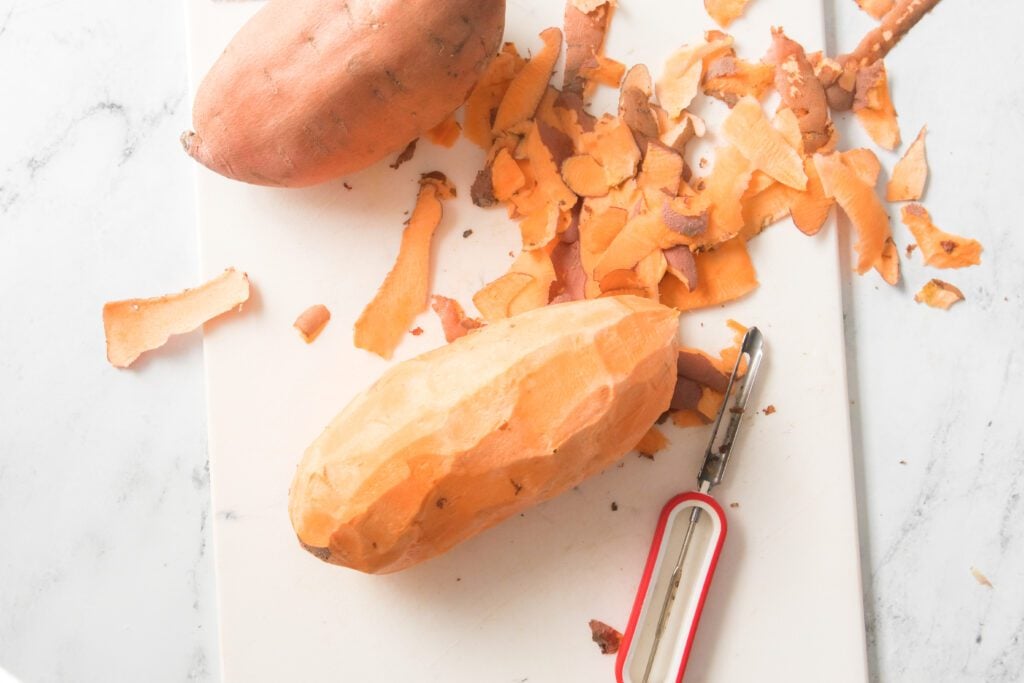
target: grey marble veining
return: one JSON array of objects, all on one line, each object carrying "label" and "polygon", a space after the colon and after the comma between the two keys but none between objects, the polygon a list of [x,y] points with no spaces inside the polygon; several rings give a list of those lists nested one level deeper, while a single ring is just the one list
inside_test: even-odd
[{"label": "grey marble veining", "polygon": [[[190,161],[181,154],[176,136],[188,123],[182,7],[172,0],[67,2],[0,0],[0,312],[0,665],[27,681],[208,681],[217,680],[216,613],[210,547],[201,350],[194,335],[174,341],[159,357],[141,361],[143,372],[116,372],[105,363],[99,311],[105,299],[176,290],[196,280],[197,264]],[[1007,67],[1024,59],[1018,35],[1024,8],[1013,0],[967,3],[946,0],[888,60],[904,138],[909,139],[927,122],[931,175],[925,201],[938,225],[984,242],[983,267],[940,273],[922,268],[916,256],[904,261],[904,284],[895,289],[846,271],[846,330],[872,676],[878,681],[1024,681],[1024,333],[1024,240],[1019,225],[1019,159],[1024,158],[1024,82]],[[962,287],[969,301],[944,314],[912,303],[914,290],[935,275]],[[832,0],[835,47],[848,50],[870,23],[851,0]],[[849,144],[868,143],[854,122],[837,122]],[[896,241],[902,249],[910,236],[895,220]],[[991,589],[974,581],[972,566],[992,580]],[[887,169],[896,156],[881,155]]]}]

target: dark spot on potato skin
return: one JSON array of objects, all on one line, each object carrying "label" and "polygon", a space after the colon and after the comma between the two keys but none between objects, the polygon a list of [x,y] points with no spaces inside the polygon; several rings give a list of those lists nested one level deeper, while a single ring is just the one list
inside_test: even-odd
[{"label": "dark spot on potato skin", "polygon": [[331,554],[329,548],[312,546],[304,543],[300,539],[300,543],[304,549],[324,562],[330,561],[330,556]]}]

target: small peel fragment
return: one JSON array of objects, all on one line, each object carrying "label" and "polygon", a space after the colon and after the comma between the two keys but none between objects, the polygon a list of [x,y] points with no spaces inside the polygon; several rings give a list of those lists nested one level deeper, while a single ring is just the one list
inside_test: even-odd
[{"label": "small peel fragment", "polygon": [[955,304],[965,299],[962,291],[950,283],[937,279],[930,279],[914,297],[915,301],[919,303],[924,303],[931,307],[947,310]]},{"label": "small peel fragment", "polygon": [[642,456],[652,459],[654,455],[665,448],[669,442],[667,438],[657,427],[652,426],[636,445],[635,450]]},{"label": "small peel fragment", "polygon": [[467,316],[462,306],[454,299],[434,294],[431,298],[431,307],[440,320],[446,341],[451,342],[466,335],[471,331],[485,325],[481,321]]},{"label": "small peel fragment", "polygon": [[618,652],[621,643],[622,635],[619,631],[601,621],[592,618],[589,622],[593,641],[598,645],[602,654],[614,654]]},{"label": "small peel fragment", "polygon": [[961,268],[980,264],[980,255],[983,247],[978,241],[944,232],[934,225],[928,212],[922,205],[914,203],[902,207],[901,220],[912,233],[924,259],[926,265],[938,268]]},{"label": "small peel fragment", "polygon": [[454,189],[443,174],[435,172],[423,175],[414,209],[402,236],[400,248],[394,265],[385,278],[373,299],[369,302],[354,325],[354,346],[372,352],[386,359],[390,359],[400,340],[411,327],[415,317],[427,308],[430,267],[430,252],[432,237],[442,218],[442,201],[454,196]]},{"label": "small peel fragment", "polygon": [[219,315],[241,306],[250,296],[250,283],[245,273],[229,268],[213,279],[197,287],[174,294],[144,299],[133,299],[109,302],[104,305],[103,318],[108,361],[116,368],[127,368],[143,353],[163,346],[171,336],[190,332]]},{"label": "small peel fragment", "polygon": [[970,570],[972,575],[978,584],[989,588],[993,588],[993,585],[987,577],[977,568],[972,566]]},{"label": "small peel fragment", "polygon": [[856,0],[858,6],[876,20],[880,20],[884,16],[892,9],[895,0]]},{"label": "small peel fragment", "polygon": [[887,201],[893,202],[902,201],[916,201],[922,197],[927,179],[928,171],[925,142],[927,127],[923,126],[919,133],[904,155],[894,166],[887,188]]},{"label": "small peel fragment", "polygon": [[315,304],[300,314],[293,324],[307,344],[312,343],[317,338],[332,317],[328,308],[321,304]]},{"label": "small peel fragment", "polygon": [[704,6],[709,16],[721,27],[725,28],[742,15],[749,0],[704,0]]}]

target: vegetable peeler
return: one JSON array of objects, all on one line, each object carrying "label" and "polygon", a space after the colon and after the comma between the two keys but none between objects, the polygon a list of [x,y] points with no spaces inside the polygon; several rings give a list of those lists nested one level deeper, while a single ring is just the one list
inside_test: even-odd
[{"label": "vegetable peeler", "polygon": [[[723,479],[741,421],[763,354],[763,336],[755,326],[747,331],[728,381],[724,399],[715,421],[699,475],[697,489],[671,498],[661,511],[648,557],[616,663],[617,683],[661,683],[682,681],[695,634],[727,531],[727,523],[723,509],[708,493]],[[727,414],[729,419],[720,437],[720,429]]]}]

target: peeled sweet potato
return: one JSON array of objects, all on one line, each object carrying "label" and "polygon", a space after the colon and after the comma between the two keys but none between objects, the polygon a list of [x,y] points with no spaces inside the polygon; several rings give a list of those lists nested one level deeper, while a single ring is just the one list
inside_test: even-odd
[{"label": "peeled sweet potato", "polygon": [[297,470],[290,492],[290,517],[301,544],[323,560],[371,573],[395,572],[432,557],[532,505],[555,496],[614,463],[636,445],[670,404],[676,377],[677,312],[656,303],[630,296],[550,305],[487,326],[448,345],[394,366],[346,407],[307,450]]},{"label": "peeled sweet potato", "polygon": [[308,186],[357,171],[403,148],[410,141],[443,122],[462,102],[499,47],[504,26],[505,0],[271,0],[239,31],[199,86],[193,109],[193,130],[182,135],[182,143],[189,155],[221,175],[255,184],[277,186]]}]

